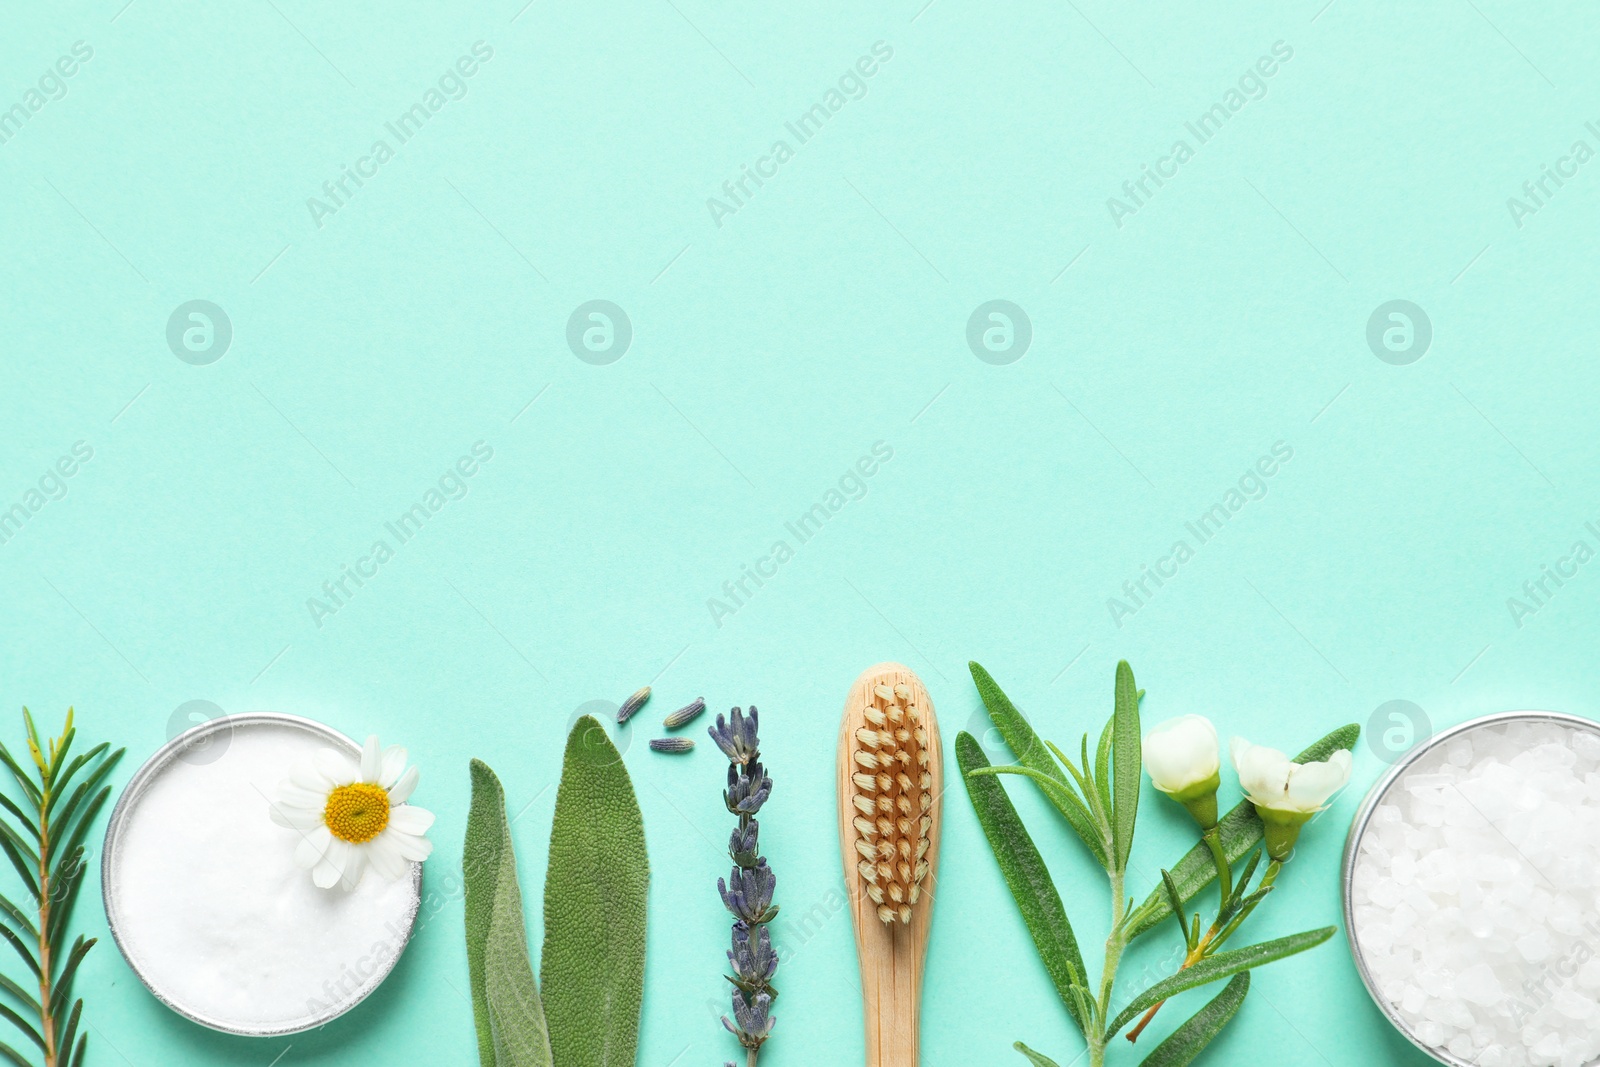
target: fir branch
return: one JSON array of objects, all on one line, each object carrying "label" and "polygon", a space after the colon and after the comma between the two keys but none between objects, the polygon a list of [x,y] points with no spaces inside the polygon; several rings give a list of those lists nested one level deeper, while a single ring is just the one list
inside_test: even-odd
[{"label": "fir branch", "polygon": [[[0,1014],[41,1051],[43,1067],[73,1067],[81,1062],[87,1037],[78,1033],[84,1001],[71,999],[75,972],[97,940],[80,936],[68,943],[68,923],[85,870],[83,841],[112,790],[102,784],[125,752],[102,743],[67,761],[76,733],[70,708],[60,736],[42,739],[27,708],[23,708],[27,760],[18,760],[0,743],[0,763],[11,772],[22,793],[21,800],[0,795],[0,848],[17,872],[33,903],[28,910],[0,896],[1,934],[28,967],[29,977],[22,982],[0,975]],[[10,1045],[0,1043],[0,1054],[17,1064],[32,1065]],[[69,794],[68,787],[81,769],[86,775]],[[37,997],[26,987],[35,983]]]}]

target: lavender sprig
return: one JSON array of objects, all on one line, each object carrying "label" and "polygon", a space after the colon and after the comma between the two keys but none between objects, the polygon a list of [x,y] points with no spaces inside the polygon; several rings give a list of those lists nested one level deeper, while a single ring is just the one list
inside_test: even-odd
[{"label": "lavender sprig", "polygon": [[779,966],[767,925],[777,917],[778,907],[772,903],[776,880],[760,851],[758,813],[771,794],[773,782],[759,760],[758,711],[751,706],[748,717],[736,706],[726,719],[721,714],[707,731],[730,762],[724,800],[729,812],[738,816],[738,824],[729,837],[729,854],[734,866],[727,880],[718,878],[718,889],[724,905],[734,917],[731,948],[727,953],[732,974],[732,1019],[725,1016],[721,1021],[747,1051],[746,1067],[756,1067],[759,1051],[776,1023],[769,1013],[777,991],[770,983]]}]

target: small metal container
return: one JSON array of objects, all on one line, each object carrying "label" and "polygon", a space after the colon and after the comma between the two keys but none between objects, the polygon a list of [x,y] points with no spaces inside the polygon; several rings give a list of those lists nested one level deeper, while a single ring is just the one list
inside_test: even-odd
[{"label": "small metal container", "polygon": [[1455,1067],[1478,1067],[1475,1063],[1455,1056],[1446,1049],[1428,1046],[1411,1033],[1394,1008],[1377,987],[1362,954],[1354,911],[1353,894],[1355,869],[1364,836],[1374,812],[1397,782],[1414,766],[1449,740],[1477,730],[1520,722],[1553,724],[1600,734],[1600,722],[1559,712],[1528,710],[1497,713],[1477,718],[1439,732],[1401,756],[1368,793],[1353,819],[1343,856],[1341,886],[1347,940],[1357,971],[1369,995],[1391,1024],[1416,1047],[1435,1061]]},{"label": "small metal container", "polygon": [[175,1000],[144,971],[127,941],[117,907],[119,844],[142,794],[175,760],[184,759],[203,764],[222,757],[233,732],[255,726],[289,727],[309,733],[328,746],[360,759],[362,746],[332,728],[307,718],[272,712],[252,712],[214,718],[189,729],[162,747],[143,764],[126,785],[110,817],[104,842],[101,866],[102,895],[110,932],[129,967],[153,996],[180,1015],[213,1030],[247,1036],[270,1037],[316,1029],[351,1010],[381,984],[405,950],[416,925],[421,900],[422,864],[413,863],[411,906],[403,921],[405,937],[386,966],[375,970],[364,986],[347,1001],[335,1005],[324,1014],[298,1021],[296,1025],[283,1027],[249,1027],[210,1017]]}]

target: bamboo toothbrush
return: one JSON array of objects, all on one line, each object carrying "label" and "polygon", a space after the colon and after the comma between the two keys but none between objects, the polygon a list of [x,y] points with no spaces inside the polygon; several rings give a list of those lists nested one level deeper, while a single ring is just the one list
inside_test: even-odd
[{"label": "bamboo toothbrush", "polygon": [[933,705],[924,685],[910,669],[898,663],[881,663],[863,672],[854,683],[845,704],[838,752],[838,777],[841,847],[860,960],[865,1019],[867,1067],[918,1067],[922,975],[930,928],[941,829],[942,755]]}]

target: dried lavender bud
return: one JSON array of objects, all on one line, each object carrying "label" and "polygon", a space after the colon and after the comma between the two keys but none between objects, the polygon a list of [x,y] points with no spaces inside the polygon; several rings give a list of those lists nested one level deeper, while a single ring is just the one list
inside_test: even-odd
[{"label": "dried lavender bud", "polygon": [[760,761],[742,767],[736,764],[730,764],[728,775],[728,787],[724,794],[726,806],[731,813],[742,815],[755,815],[771,794],[772,781],[765,773]]},{"label": "dried lavender bud", "polygon": [[725,1027],[738,1038],[745,1049],[756,1050],[767,1040],[775,1023],[769,1016],[772,998],[766,992],[758,993],[751,1002],[742,991],[735,990],[732,995],[735,1023],[731,1023],[725,1016],[722,1021]]},{"label": "dried lavender bud", "polygon": [[777,916],[779,910],[771,904],[775,886],[775,878],[763,859],[754,868],[746,869],[734,867],[727,883],[718,878],[718,888],[726,907],[738,919],[748,924],[769,923]]},{"label": "dried lavender bud", "polygon": [[719,714],[714,725],[708,728],[708,733],[731,762],[743,765],[759,757],[758,732],[758,711],[753,705],[747,718],[739,707],[734,707],[727,721]]},{"label": "dried lavender bud", "polygon": [[753,993],[768,983],[776,972],[778,961],[772,948],[769,930],[764,926],[756,926],[757,936],[752,940],[750,927],[741,922],[736,922],[732,932],[732,948],[726,953],[734,973],[733,983],[747,993]]},{"label": "dried lavender bud", "polygon": [[704,712],[706,706],[704,698],[700,697],[669,715],[664,719],[664,726],[669,729],[677,728],[687,724]]},{"label": "dried lavender bud", "polygon": [[619,708],[617,714],[617,720],[618,724],[626,723],[648,700],[651,694],[651,689],[648,685],[637,691],[625,700]]},{"label": "dried lavender bud", "polygon": [[695,743],[692,739],[677,737],[671,738],[657,738],[650,741],[649,746],[652,750],[667,753],[685,753],[691,751],[695,747]]},{"label": "dried lavender bud", "polygon": [[753,817],[747,824],[735,827],[730,836],[729,853],[736,864],[743,868],[754,868],[760,860],[759,851],[759,824]]}]

